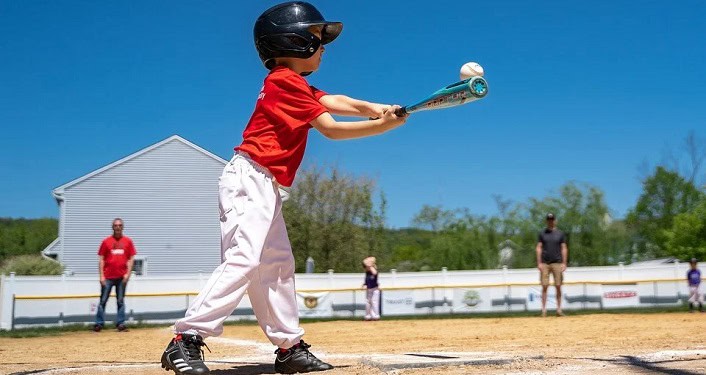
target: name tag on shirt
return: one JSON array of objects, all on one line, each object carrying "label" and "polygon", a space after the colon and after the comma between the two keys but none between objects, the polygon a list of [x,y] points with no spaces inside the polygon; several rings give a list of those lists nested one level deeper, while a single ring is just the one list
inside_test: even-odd
[{"label": "name tag on shirt", "polygon": [[125,252],[125,250],[123,249],[112,249],[111,252],[112,255],[123,255]]}]

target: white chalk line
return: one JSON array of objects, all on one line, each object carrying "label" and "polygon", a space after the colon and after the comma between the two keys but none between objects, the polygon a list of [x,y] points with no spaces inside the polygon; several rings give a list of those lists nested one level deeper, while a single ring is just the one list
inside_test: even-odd
[{"label": "white chalk line", "polygon": [[[256,356],[240,357],[230,357],[208,360],[205,363],[269,363],[274,359],[273,346],[269,343],[265,343],[249,340],[235,339],[223,337],[210,337],[209,341],[225,345],[250,348],[256,351]],[[33,371],[32,374],[60,374],[80,370],[95,370],[107,372],[118,369],[162,368],[158,362],[151,364],[116,364],[60,368],[41,371]],[[668,359],[675,359],[698,356],[706,356],[706,349],[698,349],[694,350],[676,350],[660,351],[641,355],[637,357],[647,362],[653,362]],[[378,356],[389,356],[391,354],[373,353],[332,354],[320,351],[315,354],[320,358],[341,359],[353,359],[358,360]],[[575,365],[566,365],[556,369],[560,372],[552,372],[552,374],[561,374],[579,370]],[[467,354],[490,354],[494,352],[434,352],[438,354],[454,355]],[[526,375],[535,373],[533,372],[521,372]],[[494,353],[498,356],[503,353]],[[537,372],[543,374],[547,372]]]},{"label": "white chalk line", "polygon": [[698,350],[673,350],[661,351],[644,355],[637,357],[648,362],[659,361],[676,358],[683,357],[706,356],[706,349],[700,349]]},{"label": "white chalk line", "polygon": [[[274,361],[274,351],[276,347],[270,343],[266,343],[249,340],[237,339],[222,337],[211,337],[209,340],[225,345],[230,345],[240,347],[245,347],[250,348],[256,352],[254,356],[242,357],[230,357],[215,361],[234,362],[238,363],[242,362],[265,361]],[[321,350],[315,350],[314,353],[319,359],[360,359],[364,356],[370,355],[369,353],[349,354],[334,354]]]},{"label": "white chalk line", "polygon": [[[224,337],[211,337],[206,340],[223,345],[229,345],[239,347],[244,347],[255,351],[255,354],[245,357],[241,356],[237,357],[227,357],[215,359],[207,359],[205,363],[219,364],[228,363],[269,363],[274,361],[274,353],[275,347],[270,343],[264,343],[256,341],[230,338]],[[102,365],[75,367],[69,367],[32,372],[32,374],[60,374],[80,370],[93,370],[109,372],[110,370],[129,368],[133,369],[146,368],[161,368],[161,364],[157,362],[153,364],[124,364]],[[330,354],[323,351],[316,351],[316,356],[322,359],[361,359],[362,357],[371,354]]]}]

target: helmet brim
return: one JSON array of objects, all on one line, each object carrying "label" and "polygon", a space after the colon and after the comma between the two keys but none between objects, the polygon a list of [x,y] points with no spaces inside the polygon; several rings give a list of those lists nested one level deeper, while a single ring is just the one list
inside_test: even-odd
[{"label": "helmet brim", "polygon": [[322,33],[321,44],[327,44],[331,42],[337,38],[341,34],[344,25],[340,22],[322,22],[320,23],[312,23],[309,25],[314,26],[319,25],[324,26]]}]

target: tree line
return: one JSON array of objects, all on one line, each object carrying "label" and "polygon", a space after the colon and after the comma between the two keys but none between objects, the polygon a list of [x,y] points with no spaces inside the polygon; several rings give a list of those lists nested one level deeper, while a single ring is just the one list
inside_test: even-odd
[{"label": "tree line", "polygon": [[[447,209],[441,206],[425,205],[413,216],[410,228],[390,229],[384,224],[387,205],[384,192],[378,190],[373,179],[350,175],[334,167],[313,167],[302,170],[283,208],[298,272],[304,272],[309,257],[315,260],[315,271],[360,272],[362,259],[370,255],[377,256],[380,270],[417,271],[447,269],[491,269],[506,265],[512,268],[530,268],[536,266],[535,249],[538,232],[542,229],[546,213],[551,212],[558,216],[558,227],[566,233],[570,250],[569,265],[574,266],[612,265],[669,256],[684,260],[694,257],[706,261],[706,179],[701,170],[706,154],[705,143],[697,138],[692,131],[685,139],[679,153],[672,152],[655,166],[643,167],[642,192],[624,219],[617,219],[606,203],[604,192],[598,187],[573,181],[567,182],[543,197],[532,197],[523,202],[515,202],[496,196],[497,215],[478,215],[465,208]],[[57,237],[58,222],[54,219],[20,219],[0,218],[0,263],[16,255],[37,254]]]},{"label": "tree line", "polygon": [[332,268],[338,272],[360,272],[360,260],[369,255],[376,255],[381,270],[415,271],[447,269],[490,269],[506,265],[513,268],[531,268],[536,266],[535,248],[539,231],[543,228],[545,214],[552,211],[559,219],[558,227],[566,233],[570,249],[569,265],[574,266],[590,266],[613,265],[670,256],[685,261],[693,257],[706,261],[706,177],[701,171],[706,157],[706,143],[691,131],[683,141],[682,147],[666,152],[662,161],[655,166],[643,167],[642,191],[636,203],[623,219],[618,219],[607,205],[604,192],[597,186],[570,181],[543,197],[532,197],[523,202],[513,202],[496,195],[497,215],[477,215],[466,208],[446,209],[440,206],[424,205],[412,220],[412,227],[394,230],[385,227],[386,199],[381,191],[376,198],[374,180],[346,175],[334,167],[327,171],[315,168],[302,171],[284,210],[299,272],[304,272],[306,259],[310,257],[316,261],[318,273]]},{"label": "tree line", "polygon": [[0,218],[0,263],[8,258],[15,256],[33,254],[37,254],[58,237],[58,222],[55,218],[26,219]]}]

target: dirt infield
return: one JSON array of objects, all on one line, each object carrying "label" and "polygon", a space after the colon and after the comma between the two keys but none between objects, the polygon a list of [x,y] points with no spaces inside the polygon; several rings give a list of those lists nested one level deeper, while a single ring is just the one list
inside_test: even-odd
[{"label": "dirt infield", "polygon": [[[383,374],[383,370],[362,364],[361,359],[372,354],[431,352],[475,352],[501,354],[513,359],[511,363],[394,370],[399,374],[636,374],[669,374],[686,375],[706,373],[706,314],[671,313],[667,314],[597,314],[541,318],[537,317],[398,320],[373,322],[351,321],[320,322],[303,324],[307,332],[305,339],[313,345],[311,351],[338,367],[326,374]],[[100,333],[86,332],[67,333],[50,337],[0,340],[0,374],[168,374],[159,367],[159,357],[170,337],[169,328],[133,329],[124,333],[107,330]],[[227,326],[223,336],[206,340],[212,353],[205,353],[213,375],[272,374],[273,348],[256,325]]]}]

